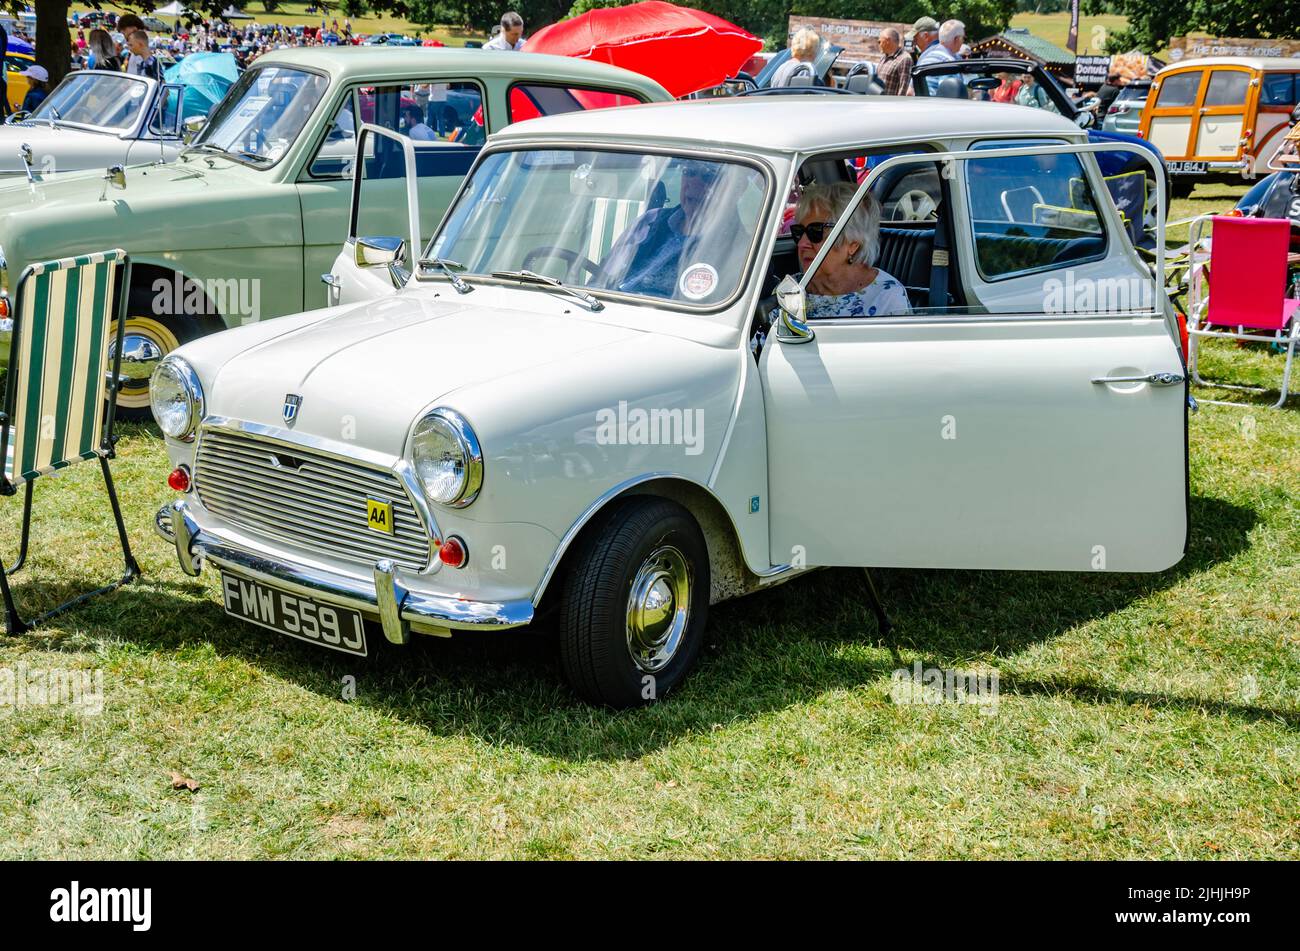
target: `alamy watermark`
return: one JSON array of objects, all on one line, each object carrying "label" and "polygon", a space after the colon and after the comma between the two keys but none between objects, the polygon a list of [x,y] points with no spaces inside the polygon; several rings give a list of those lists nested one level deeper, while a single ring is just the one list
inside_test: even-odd
[{"label": "alamy watermark", "polygon": [[603,408],[597,411],[595,440],[598,445],[681,445],[688,456],[698,455],[703,451],[704,413],[703,409],[629,407],[627,401],[620,401],[616,408]]},{"label": "alamy watermark", "polygon": [[152,309],[156,316],[176,315],[225,317],[229,320],[237,319],[241,322],[254,322],[260,319],[260,279],[229,278],[225,279],[210,278],[201,282],[174,274],[169,278],[157,278],[152,285],[153,294]]},{"label": "alamy watermark", "polygon": [[1043,312],[1049,314],[1079,314],[1149,312],[1155,308],[1154,282],[1150,278],[1128,277],[1095,278],[1077,276],[1073,268],[1064,271],[1064,280],[1055,276],[1043,282]]},{"label": "alamy watermark", "polygon": [[946,703],[976,705],[982,715],[991,715],[997,712],[999,692],[999,673],[996,669],[978,670],[926,667],[918,660],[910,668],[899,668],[893,671],[891,678],[890,697],[895,704],[941,704]]},{"label": "alamy watermark", "polygon": [[15,668],[0,667],[0,713],[24,708],[63,706],[85,715],[100,715],[104,710],[103,669],[32,668],[20,662]]}]

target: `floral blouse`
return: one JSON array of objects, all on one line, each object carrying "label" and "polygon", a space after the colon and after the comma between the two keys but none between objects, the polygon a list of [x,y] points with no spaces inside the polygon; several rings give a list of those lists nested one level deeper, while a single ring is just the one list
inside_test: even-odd
[{"label": "floral blouse", "polygon": [[869,317],[908,314],[911,310],[905,287],[899,281],[880,269],[875,279],[867,287],[845,295],[824,295],[808,294],[807,300],[806,320],[840,317]]}]

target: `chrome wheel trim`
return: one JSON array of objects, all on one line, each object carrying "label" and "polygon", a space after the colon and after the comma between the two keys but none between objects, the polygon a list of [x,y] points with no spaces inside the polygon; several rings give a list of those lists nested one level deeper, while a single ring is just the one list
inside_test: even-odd
[{"label": "chrome wheel trim", "polygon": [[661,670],[670,663],[682,644],[690,618],[691,572],[686,558],[675,546],[661,545],[649,554],[638,569],[631,584],[626,613],[626,639],[629,655],[638,669],[652,673]]},{"label": "chrome wheel trim", "polygon": [[[150,336],[136,331],[129,330],[124,334],[121,360],[120,375],[124,378],[124,385],[131,387],[146,387],[155,369],[165,355],[163,347]],[[110,341],[109,354],[110,361],[114,355],[115,345]]]}]

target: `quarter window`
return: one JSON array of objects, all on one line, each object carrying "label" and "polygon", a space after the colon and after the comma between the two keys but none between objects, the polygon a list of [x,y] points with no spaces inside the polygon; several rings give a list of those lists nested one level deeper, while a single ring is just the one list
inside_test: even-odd
[{"label": "quarter window", "polygon": [[531,118],[641,103],[642,100],[630,95],[592,88],[555,86],[539,84],[512,86],[509,96],[509,122],[516,122]]},{"label": "quarter window", "polygon": [[1185,72],[1168,76],[1162,80],[1156,104],[1157,108],[1178,107],[1186,107],[1194,104],[1202,76],[1200,71]]},{"label": "quarter window", "polygon": [[1261,100],[1264,105],[1283,105],[1290,106],[1297,102],[1294,84],[1295,75],[1290,73],[1270,73],[1264,77]]}]

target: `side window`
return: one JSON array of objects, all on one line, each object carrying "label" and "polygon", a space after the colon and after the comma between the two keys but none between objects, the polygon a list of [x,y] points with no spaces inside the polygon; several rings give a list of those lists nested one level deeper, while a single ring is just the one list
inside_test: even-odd
[{"label": "side window", "polygon": [[1079,158],[1072,153],[971,159],[966,165],[966,178],[977,267],[984,279],[989,281],[1066,267],[1104,257],[1107,243],[1096,200]]},{"label": "side window", "polygon": [[1237,106],[1244,105],[1251,75],[1243,70],[1226,70],[1220,69],[1212,72],[1203,106]]},{"label": "side window", "polygon": [[1162,80],[1156,103],[1157,108],[1192,106],[1195,102],[1202,75],[1202,71],[1193,71],[1169,75]]},{"label": "side window", "polygon": [[513,123],[530,118],[603,108],[636,104],[642,101],[634,96],[591,88],[554,86],[541,84],[522,84],[511,87],[508,100],[509,104],[508,122]]},{"label": "side window", "polygon": [[1267,105],[1294,105],[1297,101],[1294,86],[1295,73],[1268,73],[1264,78],[1261,96],[1261,103]]},{"label": "side window", "polygon": [[[405,135],[413,140],[419,153],[420,173],[439,175],[464,174],[485,138],[481,89],[473,82],[428,82],[388,86],[363,86],[352,90],[337,110],[328,132],[311,165],[310,174],[315,177],[351,177],[356,145],[356,129],[360,123],[372,123]],[[383,154],[395,144],[380,138],[378,148]],[[367,161],[372,165],[376,159],[372,145],[367,144]],[[368,175],[383,177],[382,169],[369,168]]]}]

